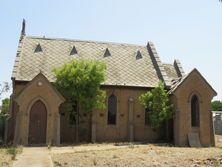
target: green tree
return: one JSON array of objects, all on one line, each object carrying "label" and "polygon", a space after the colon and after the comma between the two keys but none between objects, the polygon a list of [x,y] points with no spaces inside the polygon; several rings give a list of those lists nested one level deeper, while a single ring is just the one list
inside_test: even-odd
[{"label": "green tree", "polygon": [[106,66],[103,62],[88,60],[74,60],[65,64],[61,67],[54,70],[56,76],[56,80],[55,84],[58,90],[63,94],[67,101],[66,103],[69,109],[69,111],[72,116],[74,115],[76,132],[76,142],[79,142],[79,125],[80,107],[86,112],[90,112],[94,109],[101,109],[105,108],[105,103],[104,103],[106,95],[105,91],[102,91],[100,88],[101,83],[105,81],[105,72]]},{"label": "green tree", "polygon": [[10,99],[8,98],[6,98],[2,100],[1,113],[3,115],[8,114],[9,113],[9,109]]},{"label": "green tree", "polygon": [[151,127],[153,127],[155,129],[159,127],[163,122],[169,120],[171,117],[172,119],[173,112],[172,105],[170,105],[169,98],[167,92],[164,88],[164,85],[161,81],[158,86],[150,91],[147,92],[143,94],[139,97],[139,101],[145,108],[150,110],[149,116],[149,120]]},{"label": "green tree", "polygon": [[212,110],[215,111],[222,111],[222,101],[216,100],[212,102]]},{"label": "green tree", "polygon": [[0,129],[1,135],[0,133],[0,138],[4,138],[4,134],[6,119],[8,115],[7,115],[9,112],[9,105],[10,101],[9,98],[6,98],[2,100],[2,106],[0,106],[1,107],[0,120]]}]

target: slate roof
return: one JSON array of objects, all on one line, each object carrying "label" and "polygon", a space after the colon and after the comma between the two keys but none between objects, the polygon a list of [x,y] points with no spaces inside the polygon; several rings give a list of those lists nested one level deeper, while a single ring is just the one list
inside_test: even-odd
[{"label": "slate roof", "polygon": [[[53,69],[62,65],[66,62],[68,62],[73,59],[86,59],[99,60],[104,62],[107,64],[106,79],[103,85],[119,85],[126,86],[149,87],[153,87],[157,86],[159,81],[163,80],[167,86],[169,81],[178,76],[173,65],[162,64],[156,52],[153,44],[149,44],[146,46],[105,42],[87,41],[52,38],[26,36],[24,35],[21,39],[19,44],[16,58],[12,74],[12,78],[18,81],[30,81],[41,71],[51,83],[56,79],[52,71]],[[74,46],[78,54],[69,55]],[[138,51],[142,54],[142,59],[136,59],[136,55]],[[104,52],[108,49],[111,55],[111,56],[104,57]],[[40,44],[42,51],[38,52],[35,52],[35,48]]]},{"label": "slate roof", "polygon": [[217,93],[207,81],[195,67],[192,71],[182,77],[172,80],[171,88],[168,92],[169,94],[173,94],[183,83],[188,77],[194,73],[197,73],[203,80],[209,88],[213,91],[215,96],[217,95]]},{"label": "slate roof", "polygon": [[170,80],[172,80],[176,78],[178,78],[178,77],[175,67],[171,64],[163,64],[164,70],[165,68],[166,73]]}]

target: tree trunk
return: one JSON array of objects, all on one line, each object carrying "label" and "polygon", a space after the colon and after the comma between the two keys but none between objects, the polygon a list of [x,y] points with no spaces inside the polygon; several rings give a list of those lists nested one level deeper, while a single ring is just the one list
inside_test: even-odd
[{"label": "tree trunk", "polygon": [[77,107],[76,120],[76,143],[79,143],[79,102],[77,102]]}]

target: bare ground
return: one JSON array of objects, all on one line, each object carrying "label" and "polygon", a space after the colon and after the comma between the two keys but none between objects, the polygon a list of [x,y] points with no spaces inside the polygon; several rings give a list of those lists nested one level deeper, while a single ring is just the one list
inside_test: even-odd
[{"label": "bare ground", "polygon": [[188,167],[192,166],[196,167],[209,166],[222,166],[222,136],[216,136],[217,147],[199,148],[172,147],[168,145],[155,145],[151,144],[141,145],[134,145],[130,144],[125,146],[116,146],[112,144],[85,145],[70,148],[52,148],[52,158],[55,167],[89,167],[93,166],[102,167],[150,167],[148,166],[157,167]]},{"label": "bare ground", "polygon": [[7,153],[7,149],[3,148],[0,148],[0,167],[11,167],[12,165],[12,156],[11,155]]}]

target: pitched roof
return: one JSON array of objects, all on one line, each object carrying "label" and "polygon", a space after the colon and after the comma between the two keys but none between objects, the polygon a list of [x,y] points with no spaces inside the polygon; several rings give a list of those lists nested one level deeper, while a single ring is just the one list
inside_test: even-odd
[{"label": "pitched roof", "polygon": [[170,80],[172,80],[179,77],[178,76],[178,75],[175,68],[172,64],[163,64],[163,66],[166,72],[168,77],[169,77]]},{"label": "pitched roof", "polygon": [[[162,80],[166,83],[169,79],[167,75],[171,77],[176,77],[175,73],[167,72],[168,68],[163,67],[161,62],[157,54],[153,44],[145,46],[104,42],[74,40],[72,40],[53,38],[44,38],[28,36],[23,36],[22,40],[20,41],[14,66],[12,76],[12,78],[18,81],[30,81],[41,71],[47,78],[50,82],[54,82],[56,79],[52,71],[54,69],[73,59],[92,59],[102,61],[107,64],[106,79],[103,85],[119,85],[128,86],[149,87],[153,87],[157,86],[159,81]],[[76,56],[70,56],[70,52],[73,48],[74,45],[78,53]],[[40,44],[43,52],[35,52],[35,48]],[[104,52],[108,49],[111,55],[112,56],[104,57]],[[140,59],[136,59],[136,53],[139,51],[143,57]]]},{"label": "pitched roof", "polygon": [[190,76],[194,73],[197,73],[203,80],[206,84],[214,93],[214,95],[217,95],[217,93],[207,81],[195,67],[191,72],[186,75],[184,75],[184,76],[177,79],[173,80],[171,87],[171,88],[168,93],[171,94],[173,94],[189,77]]},{"label": "pitched roof", "polygon": [[47,84],[51,89],[57,96],[61,104],[62,103],[66,100],[65,99],[61,94],[48,80],[42,72],[38,72],[40,73],[36,75],[31,82],[29,82],[27,86],[20,92],[14,97],[15,101],[19,102],[18,101],[19,99],[30,86],[34,83],[35,83],[35,81],[40,79],[45,81],[46,84],[47,82]]}]

